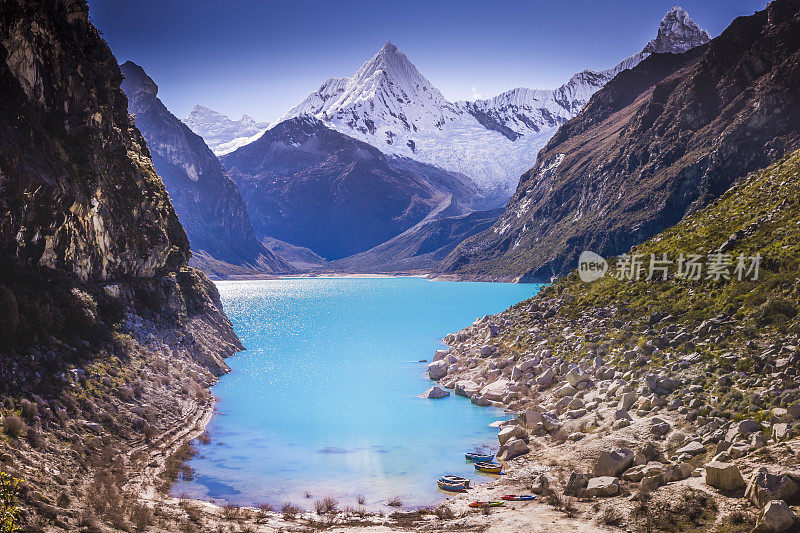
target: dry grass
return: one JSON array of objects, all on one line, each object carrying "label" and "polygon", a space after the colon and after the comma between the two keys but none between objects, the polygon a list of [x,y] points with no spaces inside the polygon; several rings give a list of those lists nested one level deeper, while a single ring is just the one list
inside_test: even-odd
[{"label": "dry grass", "polygon": [[319,515],[332,514],[336,512],[338,504],[338,502],[335,498],[331,497],[327,497],[320,500],[317,500],[314,504],[315,512]]},{"label": "dry grass", "polygon": [[284,503],[281,508],[281,512],[285,520],[293,520],[297,515],[301,513],[301,509],[299,507],[295,506],[290,503]]},{"label": "dry grass", "polygon": [[401,498],[396,496],[397,497],[390,498],[387,502],[387,506],[394,507],[402,507],[403,503]]}]

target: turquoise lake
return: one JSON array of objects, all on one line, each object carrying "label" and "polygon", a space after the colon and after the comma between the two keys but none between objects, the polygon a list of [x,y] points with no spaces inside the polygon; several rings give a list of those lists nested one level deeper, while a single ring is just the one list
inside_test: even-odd
[{"label": "turquoise lake", "polygon": [[365,496],[367,509],[381,508],[389,498],[399,497],[405,507],[428,505],[445,497],[435,488],[437,476],[447,473],[465,475],[476,482],[492,480],[479,474],[463,459],[462,451],[497,448],[496,430],[489,427],[492,421],[509,418],[501,409],[476,406],[459,396],[430,401],[416,397],[432,385],[420,360],[431,360],[435,350],[443,348],[442,337],[470,325],[478,317],[499,312],[539,291],[539,285],[428,281],[421,278],[316,278],[255,281],[225,281],[217,283],[225,310],[247,350],[227,360],[232,370],[211,390],[220,401],[208,429],[212,443],[198,446],[199,455],[189,462],[196,474],[192,481],[179,481],[172,494],[241,505],[269,504],[278,507],[287,501],[309,510],[316,499],[333,495],[344,506],[355,506],[358,495]]}]

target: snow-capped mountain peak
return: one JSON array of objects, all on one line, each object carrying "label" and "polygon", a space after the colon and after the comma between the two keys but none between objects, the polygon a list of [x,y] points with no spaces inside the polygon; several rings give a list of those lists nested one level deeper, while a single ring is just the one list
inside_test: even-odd
[{"label": "snow-capped mountain peak", "polygon": [[403,52],[388,41],[349,78],[329,78],[303,101],[283,116],[278,122],[303,115],[314,116],[332,128],[371,144],[386,153],[401,155],[469,176],[482,189],[500,191],[510,196],[523,172],[534,164],[537,151],[543,147],[561,124],[574,117],[595,92],[621,71],[635,66],[652,53],[682,52],[708,41],[709,35],[697,25],[681,7],[670,9],[660,24],[656,36],[639,52],[607,70],[597,72],[588,70],[574,74],[567,83],[554,90],[514,89],[487,100],[450,102],[419,71]]},{"label": "snow-capped mountain peak", "polygon": [[[328,78],[320,88],[283,116],[278,122],[304,114],[313,115],[323,120],[340,123],[363,134],[375,136],[380,123],[392,123],[394,127],[409,132],[432,128],[440,131],[446,123],[454,121],[458,112],[395,45],[387,41],[375,55],[363,64],[351,78]],[[381,140],[390,146],[397,134],[389,128]]]},{"label": "snow-capped mountain peak", "polygon": [[223,114],[202,105],[195,105],[183,122],[195,133],[201,136],[217,156],[223,155],[258,138],[270,125],[266,122],[258,122],[250,116],[245,114],[238,120],[233,120]]}]

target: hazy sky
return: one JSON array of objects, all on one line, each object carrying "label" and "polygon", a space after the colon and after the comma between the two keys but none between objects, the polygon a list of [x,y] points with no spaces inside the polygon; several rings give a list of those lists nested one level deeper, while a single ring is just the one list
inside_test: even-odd
[{"label": "hazy sky", "polygon": [[[329,76],[350,76],[389,39],[403,51],[416,66],[450,100],[490,97],[514,87],[555,88],[580,69],[603,69],[638,51],[655,35],[659,21],[677,0],[617,1],[580,0],[540,1],[404,0],[400,2],[369,1],[263,0],[89,0],[91,19],[102,32],[120,62],[131,60],[143,66],[159,86],[159,96],[171,110],[182,119],[195,104],[203,104],[235,118],[246,112],[257,119],[273,121],[315,89]],[[715,37],[736,17],[764,8],[765,0],[688,0],[680,3],[698,24]]]}]

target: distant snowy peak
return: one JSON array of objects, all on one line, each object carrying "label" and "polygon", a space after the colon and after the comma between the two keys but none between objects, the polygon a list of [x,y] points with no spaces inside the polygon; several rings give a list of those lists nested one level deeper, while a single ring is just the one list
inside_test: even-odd
[{"label": "distant snowy peak", "polygon": [[201,136],[216,155],[220,156],[233,151],[239,147],[249,143],[258,138],[270,125],[266,122],[258,122],[246,114],[236,121],[231,119],[225,115],[204,106],[196,105],[191,111],[184,121],[193,132]]},{"label": "distant snowy peak", "polygon": [[513,89],[490,99],[455,103],[474,116],[485,126],[501,133],[512,141],[524,135],[535,134],[554,125],[559,125],[574,117],[595,93],[620,72],[634,67],[653,53],[681,53],[710,41],[710,35],[693,21],[686,10],[676,6],[666,14],[659,25],[657,36],[646,44],[643,50],[623,60],[613,67],[602,71],[586,70],[573,75],[567,83],[554,90],[534,90],[522,88]]}]

